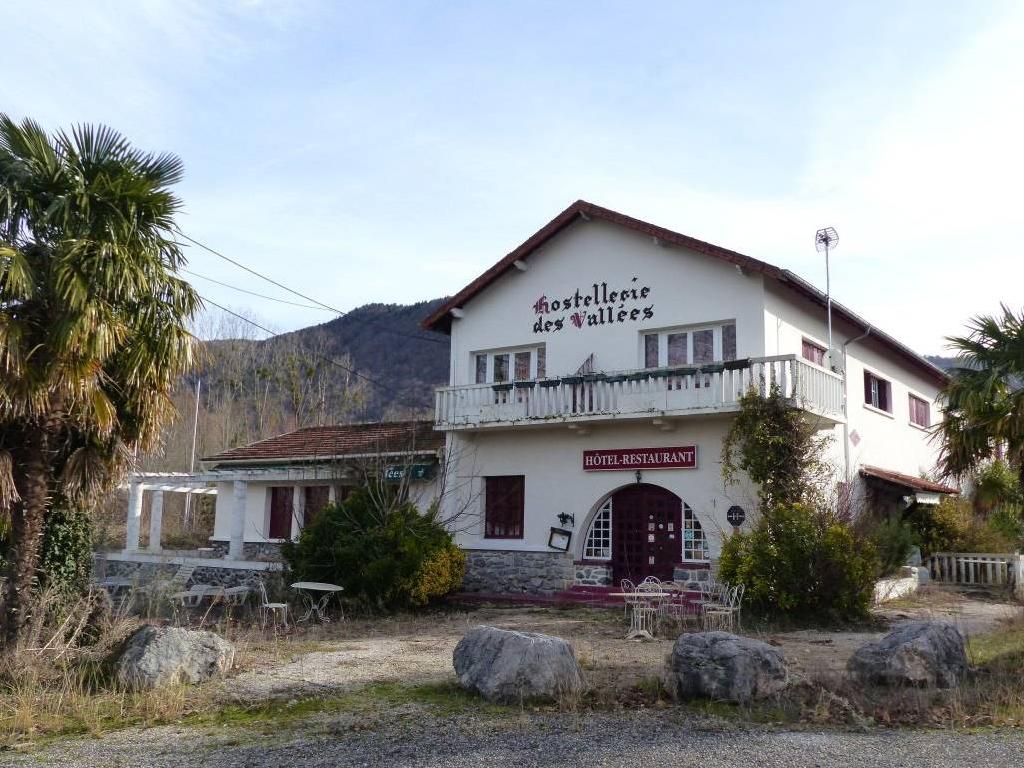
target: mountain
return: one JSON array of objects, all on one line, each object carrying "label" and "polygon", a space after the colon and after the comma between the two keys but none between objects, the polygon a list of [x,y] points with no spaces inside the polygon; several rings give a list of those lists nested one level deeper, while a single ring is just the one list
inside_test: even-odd
[{"label": "mountain", "polygon": [[925,355],[925,357],[928,361],[945,371],[957,366],[957,359],[954,357],[950,357],[931,355]]},{"label": "mountain", "polygon": [[408,305],[374,303],[361,306],[329,322],[281,335],[264,343],[285,344],[296,343],[307,349],[333,358],[347,356],[352,368],[359,374],[354,380],[364,385],[365,402],[358,417],[364,419],[379,419],[432,411],[434,404],[434,387],[446,385],[449,377],[449,336],[422,330],[418,324],[447,299],[440,298]]}]

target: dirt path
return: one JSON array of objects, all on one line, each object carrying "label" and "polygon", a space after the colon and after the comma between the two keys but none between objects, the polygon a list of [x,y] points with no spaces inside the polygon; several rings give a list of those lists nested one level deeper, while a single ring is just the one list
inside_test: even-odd
[{"label": "dirt path", "polygon": [[[657,676],[676,634],[670,631],[653,642],[636,643],[623,640],[625,625],[622,614],[614,610],[514,607],[488,608],[408,620],[354,621],[311,630],[297,638],[284,638],[263,648],[251,649],[249,668],[223,684],[222,694],[230,700],[253,701],[270,698],[290,698],[350,690],[371,683],[397,682],[410,685],[452,680],[451,657],[455,645],[469,627],[481,624],[543,632],[561,637],[572,643],[593,687],[611,695]],[[946,618],[955,622],[967,636],[990,631],[1002,620],[1021,614],[1021,607],[988,596],[931,588],[913,600],[879,609],[878,615],[890,621],[918,618]],[[751,634],[780,647],[794,672],[811,676],[838,674],[857,647],[881,636],[882,632],[803,631]],[[300,652],[304,645],[316,648]]]}]

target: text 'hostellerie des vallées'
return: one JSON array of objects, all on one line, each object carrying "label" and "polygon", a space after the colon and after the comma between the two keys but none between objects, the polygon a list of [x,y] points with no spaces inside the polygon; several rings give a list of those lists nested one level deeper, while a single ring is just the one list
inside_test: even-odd
[{"label": "text 'hostellerie des vall\u00e9es'", "polygon": [[[654,315],[654,304],[639,307],[630,305],[647,300],[651,293],[650,286],[634,286],[609,290],[608,282],[594,283],[586,293],[577,288],[573,294],[561,299],[550,299],[544,294],[532,306],[538,317],[533,327],[533,333],[540,333],[560,331],[564,327],[566,318],[577,328],[652,319]],[[558,312],[569,313],[550,319],[546,316]],[[638,282],[635,276],[631,282]]]}]

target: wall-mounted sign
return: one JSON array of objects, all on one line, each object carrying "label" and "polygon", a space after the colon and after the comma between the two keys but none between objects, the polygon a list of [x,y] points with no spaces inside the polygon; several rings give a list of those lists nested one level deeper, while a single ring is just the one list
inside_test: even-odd
[{"label": "wall-mounted sign", "polygon": [[697,446],[678,446],[680,447],[587,450],[583,452],[583,470],[588,471],[671,469],[691,469],[697,466]]},{"label": "wall-mounted sign", "polygon": [[571,542],[572,532],[568,530],[552,527],[550,530],[548,546],[554,549],[562,551],[568,551]]},{"label": "wall-mounted sign", "polygon": [[436,465],[432,464],[413,464],[409,465],[390,465],[385,468],[384,473],[384,480],[388,482],[400,482],[406,479],[413,481],[419,481],[432,479],[435,473]]},{"label": "wall-mounted sign", "polygon": [[733,527],[739,527],[745,522],[745,510],[741,507],[737,505],[733,505],[728,509],[726,514],[727,520]]},{"label": "wall-mounted sign", "polygon": [[562,330],[567,324],[578,329],[651,319],[654,315],[654,304],[649,302],[651,287],[640,285],[637,277],[633,277],[631,283],[626,286],[610,285],[606,282],[594,283],[586,289],[577,288],[571,295],[553,298],[544,293],[533,304],[533,311],[538,316],[533,327],[533,333],[550,333]]}]

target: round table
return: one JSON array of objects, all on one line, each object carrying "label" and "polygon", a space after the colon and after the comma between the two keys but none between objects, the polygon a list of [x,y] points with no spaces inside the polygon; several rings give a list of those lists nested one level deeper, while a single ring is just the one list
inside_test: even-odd
[{"label": "round table", "polygon": [[[290,584],[291,588],[300,592],[306,605],[306,612],[296,620],[301,623],[307,621],[315,614],[321,623],[329,623],[330,619],[325,614],[327,605],[334,594],[344,591],[343,587],[334,584],[319,582],[297,582]],[[313,593],[324,593],[318,598],[314,597]]]},{"label": "round table", "polygon": [[671,597],[671,593],[659,591],[638,590],[634,592],[619,592],[609,593],[609,596],[622,596],[631,607],[631,623],[626,639],[644,639],[653,640],[657,611],[650,603],[655,599],[662,599]]}]

